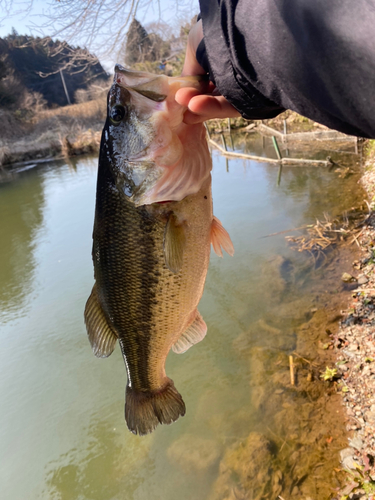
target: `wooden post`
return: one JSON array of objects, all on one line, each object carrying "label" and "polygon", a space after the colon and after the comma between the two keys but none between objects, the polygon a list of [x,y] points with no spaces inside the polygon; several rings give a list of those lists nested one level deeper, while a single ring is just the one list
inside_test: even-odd
[{"label": "wooden post", "polygon": [[[272,136],[272,140],[277,156],[279,160],[282,160],[282,158],[278,145],[277,141],[275,136]],[[279,171],[278,170],[277,186],[279,186],[281,181],[282,168],[282,164],[280,164]]]},{"label": "wooden post", "polygon": [[225,138],[223,133],[221,133],[221,137],[223,146],[226,151],[228,150],[227,147]]},{"label": "wooden post", "polygon": [[67,100],[69,105],[71,105],[71,103],[67,89],[65,81],[62,70],[61,68],[59,71],[65,93]]},{"label": "wooden post", "polygon": [[234,152],[234,145],[233,138],[231,132],[230,122],[230,118],[228,118],[229,130],[229,134],[231,146],[231,147]]},{"label": "wooden post", "polygon": [[286,156],[289,156],[289,152],[287,148],[287,123],[285,119],[284,118],[283,125],[284,131],[283,144],[284,144],[286,148],[285,152]]},{"label": "wooden post", "polygon": [[280,161],[282,158],[278,145],[277,141],[275,136],[272,136],[272,140],[277,156],[277,157]]}]

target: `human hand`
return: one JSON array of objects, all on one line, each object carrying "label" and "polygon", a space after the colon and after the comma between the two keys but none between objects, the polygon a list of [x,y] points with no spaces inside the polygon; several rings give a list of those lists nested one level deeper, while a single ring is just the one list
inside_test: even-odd
[{"label": "human hand", "polygon": [[[178,90],[175,97],[176,101],[180,104],[188,108],[184,115],[184,122],[188,124],[200,123],[213,118],[228,118],[241,116],[240,114],[224,97],[220,95],[214,85],[210,82],[209,86],[205,89],[207,92],[201,92],[195,88],[186,87]],[[182,72],[182,76],[197,75],[203,75],[207,73],[198,62],[196,58],[196,52],[200,42],[203,38],[203,32],[202,21],[200,20],[194,25],[189,34],[184,66]]]}]

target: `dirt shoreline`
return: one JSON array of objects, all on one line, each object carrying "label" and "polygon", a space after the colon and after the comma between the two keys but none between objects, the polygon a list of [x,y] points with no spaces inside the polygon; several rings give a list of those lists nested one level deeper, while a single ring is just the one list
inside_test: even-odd
[{"label": "dirt shoreline", "polygon": [[349,432],[348,447],[341,451],[340,457],[343,468],[349,471],[347,485],[341,492],[340,499],[375,499],[375,220],[374,205],[375,183],[375,158],[367,159],[361,181],[369,196],[369,215],[357,240],[360,247],[361,255],[359,259],[353,262],[352,269],[344,270],[353,277],[353,281],[357,286],[352,292],[347,309],[344,311],[339,330],[334,342],[337,359],[336,367],[338,379],[337,386],[342,395],[347,419],[346,427]]}]

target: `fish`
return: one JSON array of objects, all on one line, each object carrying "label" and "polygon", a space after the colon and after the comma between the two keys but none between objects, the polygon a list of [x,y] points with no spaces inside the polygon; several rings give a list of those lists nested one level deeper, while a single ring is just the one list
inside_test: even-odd
[{"label": "fish", "polygon": [[211,188],[211,161],[203,124],[187,125],[183,122],[184,107],[178,104],[174,97],[177,90],[185,86],[200,86],[198,79],[193,77],[172,77],[132,71],[116,64],[113,84],[108,93],[107,114],[100,145],[92,251],[95,283],[85,307],[84,317],[89,340],[95,356],[102,358],[108,357],[119,342],[127,373],[125,404],[125,420],[130,431],[139,435],[145,435],[153,431],[158,424],[170,424],[185,414],[185,403],[165,371],[165,361],[171,348],[175,353],[183,353],[206,336],[207,326],[197,308],[202,295],[210,257],[210,244],[221,257],[223,249],[232,256],[234,251],[230,237],[217,218],[213,216]]}]

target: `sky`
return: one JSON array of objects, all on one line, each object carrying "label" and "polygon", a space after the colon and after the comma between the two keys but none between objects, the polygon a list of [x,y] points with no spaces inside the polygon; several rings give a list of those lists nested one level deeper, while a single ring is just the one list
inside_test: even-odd
[{"label": "sky", "polygon": [[[0,0],[0,38],[10,34],[13,27],[20,34],[27,34],[37,36],[52,36],[52,28],[42,31],[41,27],[47,19],[44,14],[48,11],[48,3],[53,4],[56,0],[49,2],[41,0]],[[180,23],[181,16],[178,10],[179,0],[162,0],[149,2],[143,1],[148,4],[142,8],[142,0],[136,17],[144,26],[159,19],[177,28]],[[189,6],[185,15],[189,21],[193,16],[199,12],[199,7],[198,0],[192,0],[185,3]],[[99,53],[99,58],[107,71],[112,68],[115,61],[109,57],[102,58]],[[84,45],[79,39],[68,40],[71,45]],[[13,15],[8,15],[6,11],[11,4]],[[32,4],[32,7],[28,13],[25,9]],[[93,50],[89,45],[87,48]],[[62,35],[59,39],[63,39]]]}]

